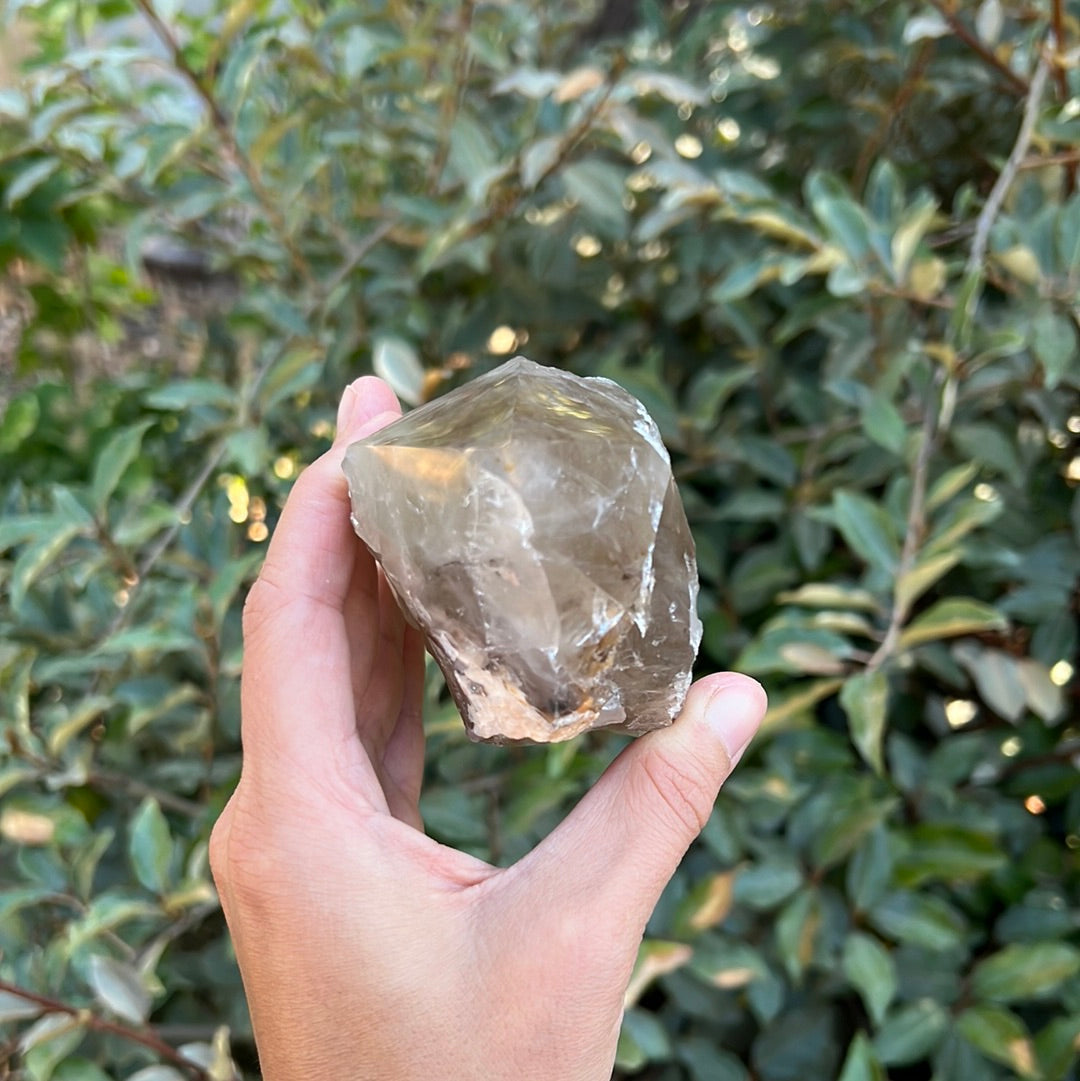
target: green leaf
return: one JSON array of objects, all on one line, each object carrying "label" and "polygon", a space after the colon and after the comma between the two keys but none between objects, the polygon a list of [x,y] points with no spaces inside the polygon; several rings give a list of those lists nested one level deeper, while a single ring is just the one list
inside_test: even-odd
[{"label": "green leaf", "polygon": [[1005,630],[1009,623],[996,609],[982,602],[969,598],[956,597],[941,600],[910,623],[901,634],[898,647],[903,651],[928,642],[980,632]]},{"label": "green leaf", "polygon": [[883,1065],[888,1066],[908,1065],[922,1060],[934,1051],[944,1037],[948,1027],[948,1015],[940,1003],[928,998],[906,1006],[884,1021],[873,1040],[874,1048]]},{"label": "green leaf", "polygon": [[981,698],[995,712],[1006,719],[1015,722],[1019,720],[1025,711],[1028,699],[1027,691],[1018,662],[1010,655],[999,650],[985,649],[975,643],[963,642],[954,647],[954,656],[971,674]]},{"label": "green leaf", "polygon": [[899,862],[896,871],[896,880],[906,886],[916,887],[931,879],[940,879],[950,882],[960,882],[976,880],[1002,867],[1007,859],[995,835],[956,825],[923,822],[914,827],[910,832],[911,848]]},{"label": "green leaf", "polygon": [[168,383],[149,392],[144,397],[144,401],[148,408],[180,412],[201,407],[216,407],[230,411],[235,408],[237,396],[233,389],[215,381],[204,379],[189,379]]},{"label": "green leaf", "polygon": [[966,1010],[957,1018],[956,1029],[964,1038],[988,1058],[1008,1066],[1022,1078],[1036,1078],[1040,1076],[1033,1045],[1029,1033],[1021,1020],[1008,1010],[989,1004],[980,1004]]},{"label": "green leaf", "polygon": [[961,553],[956,551],[921,557],[911,569],[899,577],[896,584],[896,603],[907,611],[921,595],[943,577],[960,561]]},{"label": "green leaf", "polygon": [[869,591],[833,582],[806,583],[795,590],[781,593],[777,599],[779,603],[801,605],[806,607],[852,609],[873,612],[880,612],[881,602]]},{"label": "green leaf", "polygon": [[909,891],[894,891],[880,900],[869,912],[871,922],[882,934],[908,944],[933,951],[952,949],[963,941],[967,928],[966,922],[960,912],[945,901],[929,893],[920,894]]},{"label": "green leaf", "polygon": [[1031,324],[1031,349],[1043,368],[1045,385],[1048,390],[1056,389],[1070,369],[1076,369],[1078,354],[1075,326],[1072,319],[1055,311],[1051,306],[1043,306]]},{"label": "green leaf", "polygon": [[865,761],[879,774],[883,772],[882,744],[887,720],[889,695],[888,681],[883,672],[878,670],[864,672],[847,679],[840,691],[839,700],[847,715],[851,738]]},{"label": "green leaf", "polygon": [[666,1061],[671,1055],[671,1043],[666,1029],[656,1015],[632,1006],[624,1013],[617,1055],[617,1064],[623,1069],[637,1069],[651,1061]]},{"label": "green leaf", "polygon": [[802,873],[793,862],[766,861],[740,870],[735,879],[734,894],[736,902],[758,909],[769,909],[778,905],[791,896],[803,883]]},{"label": "green leaf", "polygon": [[400,399],[412,405],[417,405],[422,399],[425,373],[416,351],[410,344],[397,337],[381,336],[375,339],[373,350],[373,369],[376,375],[386,381]]},{"label": "green leaf", "polygon": [[937,212],[937,205],[932,199],[926,198],[921,200],[910,209],[892,237],[891,248],[892,270],[896,284],[901,284],[906,280],[914,256]]},{"label": "green leaf", "polygon": [[117,487],[124,473],[138,455],[144,434],[153,424],[153,420],[145,420],[115,433],[98,454],[91,484],[91,495],[94,508],[100,514]]},{"label": "green leaf", "polygon": [[18,1038],[17,1046],[22,1055],[22,1064],[27,1081],[51,1081],[58,1066],[67,1059],[82,1042],[86,1032],[86,1024],[77,1017],[62,1013],[49,1013],[36,1022]]},{"label": "green leaf", "polygon": [[1021,487],[1025,484],[1027,469],[1019,457],[1014,438],[1010,438],[995,424],[978,422],[952,426],[950,436],[957,449],[967,457],[1002,475],[1014,486]]},{"label": "green leaf", "polygon": [[1062,1081],[1070,1067],[1075,1062],[1080,1044],[1080,1012],[1074,1012],[1069,1016],[1057,1018],[1040,1031],[1035,1038],[1035,1046],[1038,1062],[1043,1071],[1044,1081]]},{"label": "green leaf", "polygon": [[810,175],[806,185],[808,200],[815,215],[830,236],[855,263],[862,262],[870,253],[870,241],[869,226],[862,208],[853,200],[835,176],[818,172]]},{"label": "green leaf", "polygon": [[833,506],[837,527],[851,549],[873,567],[890,575],[894,574],[899,558],[899,545],[894,527],[883,508],[863,495],[838,488],[834,493]]},{"label": "green leaf", "polygon": [[851,1043],[838,1081],[887,1081],[885,1070],[876,1056],[869,1038],[862,1032],[857,1032]]},{"label": "green leaf", "polygon": [[36,430],[40,415],[40,405],[37,395],[30,390],[12,398],[6,407],[0,425],[0,454],[9,454],[17,450],[22,443]]},{"label": "green leaf", "polygon": [[978,474],[978,466],[970,462],[965,462],[957,466],[952,467],[943,474],[931,485],[926,498],[926,508],[928,512],[932,511],[945,504],[956,495],[965,490]]},{"label": "green leaf", "polygon": [[89,958],[87,980],[97,999],[109,1010],[122,1019],[136,1025],[140,1025],[145,1022],[150,1010],[151,998],[137,970],[132,966],[102,955],[95,954]]},{"label": "green leaf", "polygon": [[44,1007],[38,1003],[27,999],[8,991],[0,991],[0,1024],[7,1024],[12,1022],[29,1020],[37,1017],[44,1011]]},{"label": "green leaf", "polygon": [[890,883],[894,860],[886,831],[880,827],[874,829],[860,842],[846,868],[846,890],[856,911],[865,912],[875,905],[884,895]]},{"label": "green leaf", "polygon": [[603,236],[618,239],[627,235],[628,216],[622,202],[625,189],[625,170],[611,163],[596,159],[589,159],[568,165],[562,169],[561,178],[569,197],[579,203],[585,216],[583,224]]},{"label": "green leaf", "polygon": [[714,1041],[707,1037],[681,1037],[676,1046],[676,1053],[679,1060],[689,1071],[691,1081],[750,1081],[750,1075],[745,1066],[736,1056],[715,1045]]},{"label": "green leaf", "polygon": [[821,923],[821,914],[818,893],[813,887],[800,890],[784,908],[776,919],[775,926],[777,949],[792,981],[797,985],[813,959]]},{"label": "green leaf", "polygon": [[137,879],[146,889],[159,894],[165,892],[169,882],[169,873],[173,858],[173,841],[167,821],[157,801],[148,796],[141,804],[131,822],[128,850],[130,860]]},{"label": "green leaf", "polygon": [[977,965],[972,974],[972,989],[978,997],[1000,1002],[1011,1002],[1037,998],[1044,998],[1080,971],[1080,949],[1063,942],[1034,942],[1009,945]]},{"label": "green leaf", "polygon": [[85,531],[81,524],[54,518],[49,521],[50,528],[24,549],[15,562],[10,579],[10,603],[13,610],[19,611],[31,586],[59,557],[74,539]]},{"label": "green leaf", "polygon": [[4,206],[10,210],[27,197],[59,169],[61,164],[59,158],[45,157],[37,160],[19,170],[7,184],[4,190]]},{"label": "green leaf", "polygon": [[880,1025],[890,1004],[895,996],[897,988],[897,977],[891,954],[874,938],[861,932],[853,932],[845,942],[842,957],[843,972],[850,983],[860,994],[875,1025]]},{"label": "green leaf", "polygon": [[861,424],[867,437],[879,445],[897,455],[902,454],[906,446],[907,438],[907,427],[900,413],[889,399],[882,393],[871,393],[865,398],[860,413]]}]

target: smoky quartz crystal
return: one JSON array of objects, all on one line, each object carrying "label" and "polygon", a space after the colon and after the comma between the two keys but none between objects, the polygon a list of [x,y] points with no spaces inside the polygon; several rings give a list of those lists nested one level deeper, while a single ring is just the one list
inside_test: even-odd
[{"label": "smoky quartz crystal", "polygon": [[421,628],[473,738],[498,742],[558,742],[593,728],[614,726],[635,735],[671,723],[684,701],[702,631],[696,611],[698,582],[693,541],[659,430],[640,402],[611,380],[580,377],[518,357],[347,448],[345,462],[355,530],[376,558],[408,618]]}]

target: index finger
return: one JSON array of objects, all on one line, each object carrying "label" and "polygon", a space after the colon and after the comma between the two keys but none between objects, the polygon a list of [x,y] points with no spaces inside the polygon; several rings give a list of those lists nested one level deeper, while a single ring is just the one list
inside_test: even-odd
[{"label": "index finger", "polygon": [[364,377],[346,389],[339,408],[337,437],[331,449],[301,473],[290,494],[268,549],[263,567],[244,608],[244,656],[241,685],[244,769],[278,786],[296,781],[304,785],[338,773],[376,809],[387,809],[381,787],[356,734],[356,712],[350,672],[350,646],[344,615],[345,600],[358,558],[370,558],[351,530],[349,500],[341,463],[347,444],[385,425],[401,412],[391,388],[374,377]]}]

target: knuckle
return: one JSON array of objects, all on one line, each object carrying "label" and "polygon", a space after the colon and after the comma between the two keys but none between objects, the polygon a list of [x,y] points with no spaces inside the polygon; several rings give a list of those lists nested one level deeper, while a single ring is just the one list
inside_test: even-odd
[{"label": "knuckle", "polygon": [[209,858],[211,871],[220,893],[227,893],[240,910],[260,910],[273,900],[283,880],[281,861],[272,838],[266,836],[250,807],[238,789],[213,828],[209,840]]},{"label": "knuckle", "polygon": [[665,808],[670,819],[685,836],[688,842],[703,829],[712,811],[713,796],[711,779],[700,765],[693,762],[677,759],[660,748],[652,748],[642,758],[640,769],[643,784],[647,786],[649,795],[659,799]]},{"label": "knuckle", "polygon": [[265,563],[258,577],[249,590],[245,600],[242,612],[242,631],[244,639],[248,641],[258,636],[270,623],[275,612],[281,607],[283,600],[282,590],[270,565]]}]

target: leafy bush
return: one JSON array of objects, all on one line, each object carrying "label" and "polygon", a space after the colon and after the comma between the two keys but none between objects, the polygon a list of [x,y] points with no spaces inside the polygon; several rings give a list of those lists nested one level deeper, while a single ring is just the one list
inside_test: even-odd
[{"label": "leafy bush", "polygon": [[[618,379],[647,403],[670,445],[697,539],[706,633],[700,670],[736,667],[763,678],[773,699],[766,727],[656,910],[628,996],[619,1075],[698,1081],[1076,1079],[1080,1026],[1080,731],[1076,723],[1080,253],[1075,15],[1002,0],[976,6],[824,0],[776,5],[644,5],[629,29],[572,2],[210,3],[197,15],[170,0],[6,0],[7,42],[23,42],[22,75],[0,62],[0,296],[19,339],[0,371],[0,584],[0,717],[6,754],[0,769],[0,1063],[31,1081],[256,1076],[249,1022],[206,863],[206,837],[238,774],[239,608],[293,476],[328,443],[334,401],[344,382],[374,367],[414,404],[520,350],[539,360]],[[432,835],[497,862],[517,859],[567,811],[619,747],[603,736],[543,750],[471,746],[432,677],[425,818]]]}]

